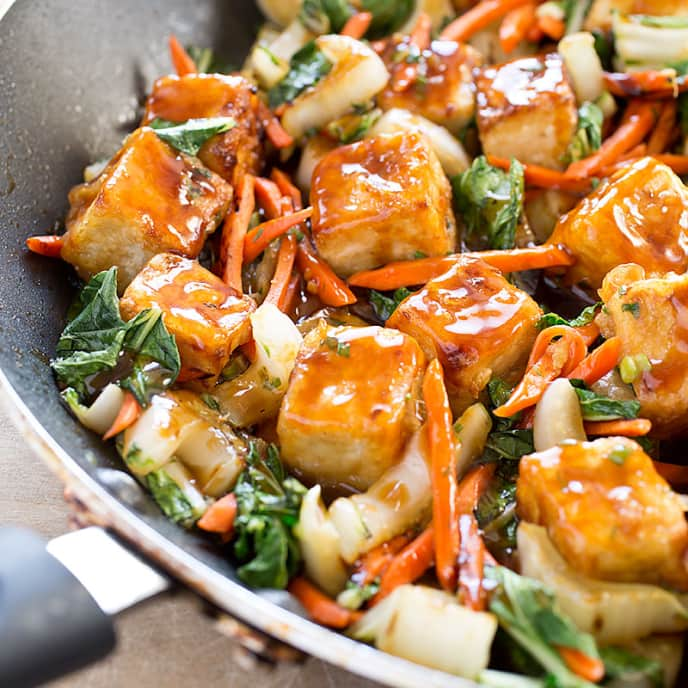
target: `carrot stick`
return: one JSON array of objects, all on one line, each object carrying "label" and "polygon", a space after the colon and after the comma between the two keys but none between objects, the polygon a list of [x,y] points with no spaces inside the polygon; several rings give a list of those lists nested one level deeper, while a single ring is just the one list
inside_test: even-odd
[{"label": "carrot stick", "polygon": [[431,466],[431,477],[433,501],[433,519],[435,535],[434,542],[436,557],[436,569],[438,578],[443,587],[448,590],[454,590],[457,582],[457,562],[459,551],[459,532],[457,514],[457,482],[454,464],[455,446],[455,435],[452,424],[452,416],[444,383],[443,371],[438,359],[434,359],[427,368],[423,382],[423,398],[426,406],[428,443]]},{"label": "carrot stick", "polygon": [[688,174],[688,156],[684,155],[670,154],[665,153],[663,154],[659,154],[652,156],[657,160],[665,164],[671,168],[676,173],[680,175]]},{"label": "carrot stick", "polygon": [[499,28],[499,39],[501,46],[505,53],[510,53],[526,38],[528,31],[536,22],[535,3],[530,2],[520,7],[516,8],[507,13],[504,17]]},{"label": "carrot stick", "polygon": [[588,421],[584,423],[584,427],[586,434],[595,436],[612,435],[616,436],[637,437],[648,435],[653,425],[649,419],[641,418],[627,420],[625,419],[606,421]]},{"label": "carrot stick", "polygon": [[577,649],[558,645],[554,645],[566,665],[573,673],[587,681],[593,683],[597,683],[604,677],[605,671],[604,665],[601,659],[586,655],[581,651]]},{"label": "carrot stick", "polygon": [[223,282],[236,289],[239,293],[243,292],[241,271],[243,262],[245,238],[255,206],[254,190],[255,186],[255,176],[246,173],[241,179],[238,186],[238,203],[236,209],[228,213],[223,226],[220,249],[220,262],[223,267]]},{"label": "carrot stick", "polygon": [[311,293],[315,293],[325,305],[334,306],[342,306],[351,304],[356,302],[356,297],[347,286],[345,282],[337,276],[328,264],[320,258],[310,246],[310,242],[307,236],[298,245],[296,263],[306,282],[306,289]]},{"label": "carrot stick", "polygon": [[340,33],[342,35],[351,37],[357,39],[361,39],[366,34],[374,16],[369,12],[358,12],[349,18],[344,25]]},{"label": "carrot stick", "polygon": [[671,144],[677,131],[676,125],[677,109],[677,103],[676,99],[670,99],[665,102],[660,112],[656,126],[651,135],[648,141],[647,150],[648,154],[656,154],[664,152]]},{"label": "carrot stick", "polygon": [[[417,61],[413,62],[401,61],[393,66],[391,81],[392,90],[398,93],[405,91],[413,84],[417,81],[419,70],[419,64]],[[422,11],[419,15],[415,25],[407,40],[406,45],[415,47],[421,52],[429,47],[431,42],[431,32],[432,24],[430,16],[426,13]]]},{"label": "carrot stick", "polygon": [[267,121],[265,130],[268,138],[273,145],[278,149],[286,148],[294,144],[294,138],[284,129],[279,120],[275,117],[272,117]]},{"label": "carrot stick", "polygon": [[422,576],[432,564],[434,559],[434,530],[431,525],[403,549],[393,560],[381,578],[379,591],[370,603],[374,605],[386,597],[398,587],[405,584],[413,582]]},{"label": "carrot stick", "polygon": [[440,35],[440,39],[459,42],[465,41],[473,35],[493,22],[501,18],[511,10],[529,3],[533,0],[483,0],[446,26]]},{"label": "carrot stick", "polygon": [[565,174],[572,179],[585,179],[593,176],[602,168],[616,161],[619,157],[640,143],[650,131],[654,124],[655,118],[655,111],[652,103],[643,103],[634,108],[633,114],[610,136],[604,141],[598,151],[588,157],[570,164]]},{"label": "carrot stick", "polygon": [[410,538],[406,535],[399,535],[365,553],[355,565],[355,570],[351,577],[356,582],[360,585],[365,585],[371,583],[377,578],[383,575],[400,550],[409,544]]},{"label": "carrot stick", "polygon": [[621,340],[617,337],[611,337],[598,347],[584,359],[580,363],[567,377],[570,379],[579,379],[584,381],[586,385],[592,384],[601,378],[614,368],[619,363],[622,351]]},{"label": "carrot stick", "polygon": [[580,326],[575,328],[582,337],[586,346],[587,347],[591,346],[600,335],[600,330],[597,324],[593,321],[584,326]]},{"label": "carrot stick", "polygon": [[307,219],[312,215],[313,210],[312,206],[294,213],[290,213],[274,219],[265,222],[255,227],[246,233],[244,243],[244,252],[243,256],[244,262],[249,263],[256,259],[267,247],[273,240],[284,234],[290,229]]},{"label": "carrot stick", "polygon": [[258,204],[264,211],[269,220],[283,215],[282,198],[282,194],[277,186],[272,180],[262,177],[255,177],[255,194]]},{"label": "carrot stick", "polygon": [[234,493],[229,493],[212,504],[198,521],[196,525],[201,529],[210,532],[228,535],[232,533],[237,512],[237,501]]},{"label": "carrot stick", "polygon": [[409,36],[410,43],[421,50],[427,49],[431,43],[431,39],[432,21],[429,15],[425,12],[421,12],[418,16],[415,26]]},{"label": "carrot stick", "polygon": [[272,180],[276,183],[282,195],[290,198],[293,204],[294,210],[301,210],[303,206],[303,201],[301,192],[292,182],[287,174],[275,167],[272,171],[271,176]]},{"label": "carrot stick", "polygon": [[529,29],[526,35],[527,40],[532,43],[539,43],[543,39],[544,35],[537,23],[534,23]]},{"label": "carrot stick", "polygon": [[564,20],[545,14],[543,14],[537,17],[537,25],[543,34],[556,41],[560,40],[565,35],[566,27]]},{"label": "carrot stick", "polygon": [[289,286],[296,255],[297,245],[297,241],[295,236],[288,234],[282,239],[278,253],[275,271],[271,280],[270,286],[264,302],[273,304],[284,312],[284,308],[286,304],[286,293]]},{"label": "carrot stick", "polygon": [[685,84],[678,84],[676,69],[664,69],[662,70],[650,70],[630,72],[603,72],[603,81],[606,89],[614,95],[625,98],[651,95],[655,97],[676,97],[680,91],[685,90]]},{"label": "carrot stick", "polygon": [[292,314],[296,306],[296,301],[298,297],[299,293],[300,279],[299,275],[293,274],[289,281],[285,290],[277,305],[280,310],[286,314]]},{"label": "carrot stick", "polygon": [[[565,376],[572,372],[585,356],[587,349],[581,335],[573,328],[563,325],[557,325],[542,330],[537,337],[530,356],[524,376],[506,403],[494,410],[494,414],[500,417],[508,417],[537,403],[551,382],[561,376]],[[560,338],[554,341],[555,336]]]},{"label": "carrot stick", "polygon": [[515,272],[519,271],[571,265],[574,261],[571,255],[559,246],[550,244],[540,246],[518,249],[486,251],[418,259],[410,261],[399,261],[390,263],[382,268],[356,273],[347,280],[351,286],[370,288],[383,291],[396,289],[400,287],[423,284],[441,275],[454,265],[462,255],[483,260],[502,272]]},{"label": "carrot stick", "polygon": [[457,496],[457,510],[459,514],[460,545],[459,556],[459,595],[462,603],[475,611],[483,611],[486,607],[486,596],[483,587],[483,569],[485,561],[486,548],[480,533],[478,524],[473,512],[496,470],[496,464],[482,464],[467,474],[458,485]]},{"label": "carrot stick", "polygon": [[169,49],[172,63],[178,76],[184,76],[188,74],[194,74],[198,72],[197,66],[194,61],[174,34],[170,34],[168,41]]},{"label": "carrot stick", "polygon": [[117,415],[110,428],[103,434],[103,439],[107,440],[115,436],[129,427],[139,418],[142,412],[141,406],[135,396],[129,391],[125,391],[123,401]]},{"label": "carrot stick", "polygon": [[64,242],[64,236],[48,235],[29,237],[26,241],[27,248],[32,252],[47,257],[57,258],[61,257],[61,252]]},{"label": "carrot stick", "polygon": [[688,487],[688,466],[684,465],[679,465],[657,461],[653,461],[654,467],[658,474],[672,486],[676,490],[685,491]]},{"label": "carrot stick", "polygon": [[304,577],[296,577],[289,584],[287,588],[290,593],[294,595],[314,621],[330,628],[343,629],[350,625],[355,618],[351,611],[341,606],[324,594]]},{"label": "carrot stick", "polygon": [[[557,189],[574,193],[587,193],[591,187],[589,180],[572,179],[560,171],[536,165],[522,163],[525,181],[527,185],[545,189]],[[487,158],[489,163],[494,166],[509,171],[511,163],[510,159],[498,157],[499,156],[488,155]]]}]

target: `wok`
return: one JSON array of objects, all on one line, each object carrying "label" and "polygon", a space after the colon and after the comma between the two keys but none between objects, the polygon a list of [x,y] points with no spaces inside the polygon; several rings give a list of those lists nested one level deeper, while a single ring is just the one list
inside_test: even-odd
[{"label": "wok", "polygon": [[[84,165],[114,152],[139,119],[141,99],[156,77],[170,71],[165,38],[174,31],[184,43],[213,46],[221,55],[239,65],[249,47],[260,19],[252,0],[117,0],[53,0],[48,3],[36,0],[0,1],[0,313],[0,380],[11,414],[32,445],[95,520],[143,556],[225,612],[273,638],[313,656],[388,685],[468,688],[476,684],[396,658],[309,622],[288,592],[248,590],[236,577],[232,564],[202,537],[171,524],[125,470],[114,450],[77,423],[61,402],[48,364],[74,290],[74,277],[67,265],[28,254],[23,245],[27,236],[44,232],[65,213],[67,190],[80,180]],[[78,596],[72,607],[51,618],[53,623],[20,636],[10,621],[30,618],[18,608],[7,614],[13,591],[42,613],[61,576],[35,552],[32,567],[11,566],[14,559],[32,543],[17,535],[4,540],[0,578],[0,645],[3,649],[0,673],[21,655],[35,675],[14,683],[2,678],[3,685],[28,685],[102,655],[113,644],[112,628],[90,619],[93,604]],[[95,553],[82,544],[75,558],[87,559]]]}]

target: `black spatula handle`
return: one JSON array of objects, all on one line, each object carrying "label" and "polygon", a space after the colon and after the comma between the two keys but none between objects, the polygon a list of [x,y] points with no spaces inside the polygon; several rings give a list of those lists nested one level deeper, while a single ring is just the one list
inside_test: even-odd
[{"label": "black spatula handle", "polygon": [[44,541],[29,531],[18,528],[1,528],[0,533],[0,685],[4,688],[29,688],[82,667],[106,655],[115,646],[115,635],[112,619],[103,612],[80,582],[56,559],[46,551]]}]

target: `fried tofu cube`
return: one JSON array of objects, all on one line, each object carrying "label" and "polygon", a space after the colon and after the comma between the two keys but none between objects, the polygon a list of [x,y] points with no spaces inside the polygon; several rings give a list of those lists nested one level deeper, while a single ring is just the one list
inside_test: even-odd
[{"label": "fried tofu cube", "polygon": [[162,253],[153,257],[127,288],[120,302],[121,316],[128,321],[143,310],[150,308],[161,309],[167,330],[175,337],[182,363],[181,380],[187,380],[202,377],[217,377],[227,363],[232,352],[251,337],[250,315],[255,309],[255,302],[249,297],[238,293],[195,261],[170,253]]},{"label": "fried tofu cube", "polygon": [[688,589],[688,572],[684,556],[688,545],[688,528],[680,499],[656,471],[650,458],[635,441],[621,437],[608,437],[589,442],[567,443],[521,458],[517,486],[517,508],[521,520],[545,526],[554,545],[571,566],[586,576],[602,580],[666,585],[682,590]]},{"label": "fried tofu cube", "polygon": [[324,321],[307,335],[297,359],[279,415],[277,430],[283,459],[289,468],[302,479],[332,488],[366,490],[391,466],[399,462],[406,440],[419,424],[414,412],[426,359],[414,339],[394,330],[376,326],[362,327],[345,326],[330,328]]},{"label": "fried tofu cube", "polygon": [[512,285],[495,269],[478,259],[462,256],[449,271],[427,283],[424,288],[407,297],[394,312],[387,322],[387,326],[395,328],[413,337],[420,345],[428,359],[439,358],[444,370],[448,394],[455,413],[459,413],[477,398],[492,377],[496,376],[515,383],[522,374],[537,333],[536,324],[541,316],[541,309],[528,294]]},{"label": "fried tofu cube", "polygon": [[[467,44],[440,40],[432,41],[430,48],[421,52],[409,43],[409,36],[394,36],[389,42],[382,57],[389,71],[395,76],[377,97],[378,105],[385,110],[396,108],[406,109],[442,126],[457,134],[471,121],[475,113],[475,98],[473,82],[473,69],[481,65],[482,61],[481,55]],[[413,66],[413,82],[409,88],[399,91],[398,80],[405,78],[405,70],[409,65]]]},{"label": "fried tofu cube", "polygon": [[182,76],[171,75],[157,79],[147,100],[143,121],[144,126],[157,118],[175,122],[181,122],[191,119],[227,116],[235,119],[235,127],[211,138],[201,148],[198,157],[208,168],[221,176],[234,186],[245,173],[257,174],[262,166],[263,148],[262,144],[263,128],[259,113],[259,99],[255,87],[246,79],[237,75],[207,74],[190,74]]},{"label": "fried tofu cube", "polygon": [[580,283],[594,289],[599,288],[607,272],[618,265],[630,262],[638,263],[650,273],[660,275],[670,271],[682,273],[688,269],[688,190],[670,168],[652,158],[645,157],[619,171],[558,221],[548,243],[565,245],[577,260],[566,272],[566,281],[571,284]]},{"label": "fried tofu cube", "polygon": [[496,66],[485,67],[476,78],[477,120],[479,136],[485,154],[517,159],[523,163],[537,164],[556,169],[564,169],[567,150],[577,128],[577,113],[576,98],[568,78],[562,57],[556,52],[540,57],[521,58]]},{"label": "fried tofu cube", "polygon": [[661,278],[645,278],[645,271],[636,264],[618,266],[606,277],[599,293],[605,304],[605,309],[596,319],[605,337],[618,336],[621,342],[623,355],[640,364],[635,365],[636,377],[632,384],[636,395],[641,404],[640,415],[653,421],[652,436],[665,437],[688,432],[688,274],[676,275],[671,273]]},{"label": "fried tofu cube", "polygon": [[233,194],[232,188],[224,180],[201,165],[198,160],[177,152],[158,138],[153,129],[141,128],[130,135],[119,152],[95,180],[74,187],[69,194],[70,209],[67,217],[62,258],[73,265],[82,279],[87,280],[96,273],[117,265],[119,291],[123,290],[151,257],[161,252],[171,251],[190,258],[197,258],[206,239],[216,228],[224,216]]},{"label": "fried tofu cube", "polygon": [[590,31],[597,29],[606,31],[612,28],[612,18],[615,11],[623,15],[636,14],[655,16],[665,16],[684,15],[688,14],[688,0],[594,0],[585,19],[585,30]]},{"label": "fried tofu cube", "polygon": [[329,263],[337,274],[344,277],[397,260],[412,259],[420,254],[431,256],[443,255],[454,250],[456,242],[456,226],[451,205],[451,188],[437,157],[424,136],[414,132],[378,136],[336,149],[325,155],[314,170],[309,200],[314,209],[312,220],[312,234],[320,255]]}]

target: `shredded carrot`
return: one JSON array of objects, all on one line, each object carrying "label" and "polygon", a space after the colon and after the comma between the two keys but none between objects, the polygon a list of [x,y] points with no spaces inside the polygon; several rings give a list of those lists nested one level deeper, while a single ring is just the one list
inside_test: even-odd
[{"label": "shredded carrot", "polygon": [[603,79],[606,90],[616,96],[626,98],[650,95],[654,97],[676,97],[680,91],[685,89],[684,85],[678,83],[676,69],[664,69],[662,70],[651,70],[628,72],[604,72]]},{"label": "shredded carrot", "polygon": [[184,76],[190,74],[194,74],[198,72],[197,66],[194,61],[174,34],[170,34],[168,41],[171,59],[175,70],[178,76]]},{"label": "shredded carrot", "polygon": [[277,257],[277,263],[264,303],[270,303],[274,305],[284,312],[287,303],[286,296],[292,277],[292,272],[295,260],[297,248],[297,241],[295,235],[289,234],[282,238]]},{"label": "shredded carrot", "polygon": [[459,564],[459,595],[462,603],[475,611],[485,611],[487,601],[483,583],[483,569],[486,557],[486,548],[480,533],[478,524],[473,512],[494,474],[496,463],[480,465],[468,473],[459,483],[457,493],[457,511],[459,515],[460,547],[458,560]]},{"label": "shredded carrot", "polygon": [[584,359],[581,362],[567,377],[570,379],[579,379],[584,381],[586,385],[591,385],[616,367],[621,358],[622,349],[620,337],[611,337],[598,347]]},{"label": "shredded carrot", "polygon": [[431,39],[432,21],[430,16],[425,12],[421,12],[418,16],[416,23],[409,37],[411,44],[422,50],[427,49],[431,44]]},{"label": "shredded carrot", "polygon": [[103,434],[103,439],[107,440],[115,436],[129,427],[139,418],[142,412],[141,406],[135,396],[129,391],[125,391],[123,401],[117,415],[110,428]]},{"label": "shredded carrot", "polygon": [[382,268],[356,273],[347,280],[351,286],[362,287],[385,291],[407,286],[423,284],[441,275],[449,269],[459,260],[461,255],[480,259],[503,272],[515,272],[519,271],[571,265],[575,260],[562,248],[554,244],[519,249],[473,252],[390,263]]},{"label": "shredded carrot", "polygon": [[48,235],[29,237],[26,241],[27,248],[32,252],[47,257],[57,258],[61,257],[61,251],[64,244],[64,236]]},{"label": "shredded carrot", "polygon": [[537,24],[542,33],[553,40],[558,41],[564,36],[566,30],[566,26],[563,20],[547,14],[542,14],[537,17]]},{"label": "shredded carrot", "polygon": [[255,194],[258,204],[263,210],[268,219],[273,219],[283,214],[282,199],[282,194],[280,190],[272,180],[262,177],[255,177]]},{"label": "shredded carrot", "polygon": [[512,52],[522,41],[526,39],[529,29],[536,24],[536,5],[532,2],[531,2],[508,12],[503,18],[499,28],[499,38],[501,46],[504,52],[508,54]]},{"label": "shredded carrot", "polygon": [[677,100],[672,98],[666,101],[662,107],[658,119],[657,124],[648,141],[647,150],[648,154],[657,154],[662,153],[669,148],[679,130],[676,126],[677,109]]},{"label": "shredded carrot", "polygon": [[373,16],[371,12],[363,11],[365,12],[359,12],[351,16],[344,25],[341,31],[341,35],[348,36],[357,39],[363,38],[368,30],[372,22]]},{"label": "shredded carrot", "polygon": [[597,683],[604,677],[605,671],[604,665],[601,659],[592,657],[586,655],[580,650],[559,645],[555,646],[568,668],[575,674],[587,681],[593,683]]},{"label": "shredded carrot", "polygon": [[[591,187],[590,181],[586,179],[572,179],[563,172],[536,165],[522,163],[524,171],[524,178],[527,185],[545,189],[556,189],[573,193],[586,193],[590,191]],[[494,166],[509,171],[511,164],[510,159],[500,157],[488,154],[487,158],[489,163]]]},{"label": "shredded carrot", "polygon": [[571,163],[565,173],[569,177],[573,179],[583,179],[592,177],[604,167],[615,162],[622,155],[643,141],[654,125],[655,119],[655,106],[651,103],[645,102],[638,104],[631,104],[632,112],[627,122],[621,124],[617,130],[603,142],[598,151],[584,159]]},{"label": "shredded carrot", "polygon": [[223,225],[220,249],[220,264],[222,268],[223,281],[241,293],[243,289],[242,284],[242,269],[245,239],[255,206],[255,176],[246,173],[239,181],[237,191],[236,208],[228,213]]},{"label": "shredded carrot", "polygon": [[600,330],[597,324],[593,321],[584,326],[580,326],[575,328],[582,337],[586,346],[586,347],[590,347],[596,340],[600,335]]},{"label": "shredded carrot", "polygon": [[575,369],[587,354],[587,349],[582,337],[575,329],[565,325],[557,325],[542,330],[537,337],[530,356],[525,374],[506,403],[494,410],[494,414],[500,417],[508,417],[537,403],[551,382],[561,376],[566,376]]},{"label": "shredded carrot", "polygon": [[250,263],[258,257],[267,247],[273,240],[284,234],[293,227],[300,224],[311,216],[313,211],[312,206],[308,208],[273,219],[260,224],[246,233],[244,243],[244,250],[243,259],[245,263]]},{"label": "shredded carrot", "polygon": [[300,275],[293,274],[289,281],[286,289],[277,305],[281,311],[287,314],[292,314],[294,311],[299,293],[300,281]]},{"label": "shredded carrot", "polygon": [[537,23],[536,23],[530,27],[526,35],[527,42],[535,43],[539,43],[543,39],[544,35],[541,29]]},{"label": "shredded carrot", "polygon": [[408,545],[410,539],[408,535],[399,535],[367,552],[358,560],[354,566],[354,571],[351,578],[360,585],[364,585],[372,583],[375,579],[383,575],[399,551]]},{"label": "shredded carrot", "polygon": [[676,490],[685,491],[688,487],[688,466],[672,464],[658,461],[653,461],[654,467],[658,474],[672,486]]},{"label": "shredded carrot", "polygon": [[588,421],[584,423],[584,426],[586,434],[596,436],[615,436],[638,437],[647,435],[650,431],[652,427],[650,419],[640,418],[634,419],[625,419],[606,421]]},{"label": "shredded carrot", "polygon": [[423,382],[423,394],[427,415],[427,426],[428,444],[431,467],[431,476],[433,503],[433,519],[435,535],[436,570],[439,581],[446,590],[454,590],[457,582],[457,563],[459,551],[459,534],[456,497],[457,483],[454,461],[456,440],[452,422],[452,417],[444,382],[443,371],[438,359],[433,359],[426,371]]},{"label": "shredded carrot", "polygon": [[459,42],[465,41],[473,35],[493,22],[499,20],[511,10],[531,2],[533,0],[483,0],[476,5],[462,14],[445,27],[440,35],[440,39]]},{"label": "shredded carrot", "polygon": [[434,559],[434,530],[431,525],[410,543],[394,558],[381,578],[379,591],[370,603],[374,605],[386,597],[398,587],[405,584],[414,582],[419,578],[432,566]]},{"label": "shredded carrot", "polygon": [[304,577],[296,577],[289,584],[287,588],[290,593],[295,596],[313,620],[327,627],[338,629],[344,629],[352,623],[356,615],[349,610],[341,606],[323,593]]},{"label": "shredded carrot", "polygon": [[[390,84],[393,91],[399,93],[407,90],[417,81],[419,72],[419,62],[403,60],[393,65]],[[426,13],[422,11],[419,15],[415,25],[408,38],[406,45],[416,47],[421,53],[431,45],[431,32],[432,24],[430,16]]]},{"label": "shredded carrot", "polygon": [[298,245],[296,263],[305,280],[307,291],[316,294],[324,304],[334,307],[348,305],[356,302],[356,297],[343,280],[337,276],[329,265],[317,255],[311,247],[309,238],[305,237]]},{"label": "shredded carrot", "polygon": [[684,155],[670,154],[665,153],[652,156],[657,160],[665,164],[673,170],[677,174],[681,175],[688,174],[688,156]]},{"label": "shredded carrot", "polygon": [[205,531],[227,535],[232,533],[237,512],[237,501],[234,493],[229,493],[218,500],[211,505],[197,522],[197,527]]},{"label": "shredded carrot", "polygon": [[293,183],[287,174],[275,167],[272,171],[271,176],[272,180],[276,183],[281,193],[292,200],[294,210],[301,210],[303,206],[303,202],[301,192]]},{"label": "shredded carrot", "polygon": [[294,144],[294,138],[284,129],[280,122],[276,117],[271,117],[266,124],[266,134],[271,143],[278,149],[286,148]]}]

